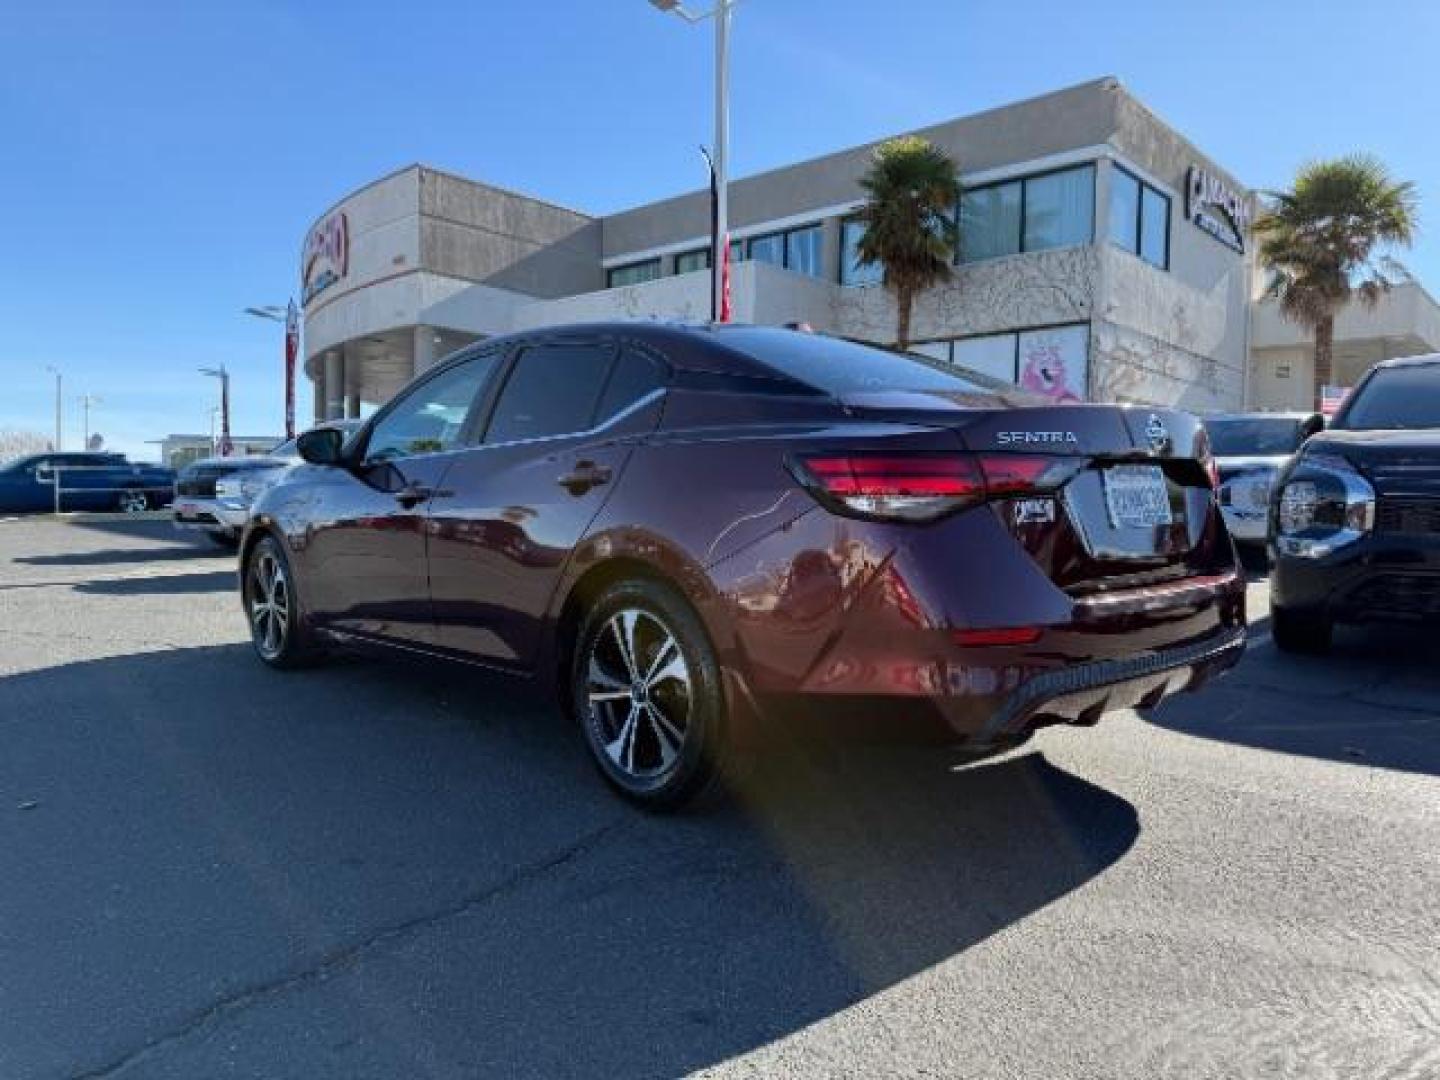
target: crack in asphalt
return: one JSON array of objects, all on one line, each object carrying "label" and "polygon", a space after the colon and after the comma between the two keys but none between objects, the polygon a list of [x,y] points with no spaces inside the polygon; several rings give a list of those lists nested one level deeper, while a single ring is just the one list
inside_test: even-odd
[{"label": "crack in asphalt", "polygon": [[547,858],[518,869],[500,881],[468,895],[443,908],[379,928],[360,939],[323,955],[307,968],[237,990],[195,1012],[172,1029],[102,1065],[72,1074],[72,1080],[109,1080],[196,1033],[214,1027],[227,1018],[298,989],[324,981],[333,975],[351,968],[379,948],[467,914],[576,860],[624,825],[624,819],[616,819],[585,834]]}]

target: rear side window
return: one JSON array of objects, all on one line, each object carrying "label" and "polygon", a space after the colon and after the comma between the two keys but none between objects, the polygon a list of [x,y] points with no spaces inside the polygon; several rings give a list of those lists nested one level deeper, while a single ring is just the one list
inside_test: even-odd
[{"label": "rear side window", "polygon": [[659,362],[648,355],[631,347],[625,347],[621,351],[602,394],[596,414],[597,422],[603,422],[614,416],[663,385],[663,374]]},{"label": "rear side window", "polygon": [[496,405],[485,439],[488,445],[582,431],[592,426],[597,404],[611,367],[612,348],[601,344],[557,343],[527,347],[519,355]]}]

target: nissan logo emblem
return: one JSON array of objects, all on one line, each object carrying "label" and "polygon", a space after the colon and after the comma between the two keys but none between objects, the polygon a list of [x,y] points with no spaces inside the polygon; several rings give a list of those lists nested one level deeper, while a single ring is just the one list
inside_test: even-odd
[{"label": "nissan logo emblem", "polygon": [[1170,434],[1168,428],[1159,416],[1153,413],[1148,418],[1145,429],[1145,433],[1150,444],[1152,450],[1158,453],[1166,449],[1170,442]]}]

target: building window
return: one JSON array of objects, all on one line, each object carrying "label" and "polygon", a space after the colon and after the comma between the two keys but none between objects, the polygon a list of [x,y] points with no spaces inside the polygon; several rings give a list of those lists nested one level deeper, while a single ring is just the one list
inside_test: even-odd
[{"label": "building window", "polygon": [[785,237],[783,233],[774,233],[763,236],[759,236],[749,239],[747,246],[748,258],[754,261],[768,263],[778,266],[784,266]]},{"label": "building window", "polygon": [[675,274],[681,274],[710,269],[710,249],[706,247],[677,255],[675,263]]},{"label": "building window", "polygon": [[962,194],[960,214],[960,259],[966,263],[1006,255],[1090,243],[1093,238],[1094,198],[1094,166],[1086,165],[970,189]]},{"label": "building window", "polygon": [[1022,182],[1017,181],[988,186],[965,192],[961,197],[960,242],[962,261],[975,261],[1018,253],[1020,249],[1022,212]]},{"label": "building window", "polygon": [[1168,248],[1170,200],[1165,194],[1117,165],[1111,170],[1109,208],[1110,213],[1109,236],[1111,243],[1142,258],[1161,269],[1168,269]]},{"label": "building window", "polygon": [[842,221],[841,228],[842,255],[841,262],[841,284],[846,285],[867,285],[880,283],[883,278],[883,267],[878,263],[862,265],[859,259],[859,246],[867,228],[862,218],[850,218]]},{"label": "building window", "polygon": [[607,287],[611,288],[642,283],[660,278],[660,258],[655,258],[609,269],[607,273]]},{"label": "building window", "polygon": [[820,224],[786,232],[786,268],[796,273],[819,278],[822,273],[822,230]]},{"label": "building window", "polygon": [[984,335],[930,343],[916,347],[915,351],[994,378],[1018,384],[1024,389],[1057,402],[1083,401],[1087,395],[1089,326],[1083,323],[1038,329]]},{"label": "building window", "polygon": [[747,242],[747,255],[751,260],[770,263],[801,274],[812,276],[821,276],[822,227],[818,224],[754,237]]}]

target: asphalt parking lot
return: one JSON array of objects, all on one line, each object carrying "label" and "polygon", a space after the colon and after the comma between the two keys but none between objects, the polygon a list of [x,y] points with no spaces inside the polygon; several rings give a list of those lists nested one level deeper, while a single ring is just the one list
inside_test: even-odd
[{"label": "asphalt parking lot", "polygon": [[403,665],[352,661],[282,677],[251,657],[234,591],[233,559],[176,536],[163,522],[0,522],[0,853],[0,1077],[307,1077],[621,1076],[1352,1077],[1440,1076],[1440,643],[1414,632],[1343,633],[1331,659],[1281,657],[1265,637],[1263,581],[1251,587],[1256,639],[1231,678],[1145,717],[1114,715],[1092,730],[1048,730],[1019,752],[969,766],[928,748],[778,747],[705,811],[667,819],[632,811],[605,791],[568,726],[500,681]]}]

